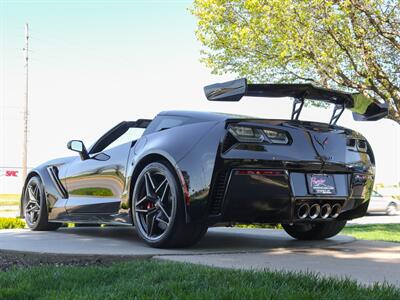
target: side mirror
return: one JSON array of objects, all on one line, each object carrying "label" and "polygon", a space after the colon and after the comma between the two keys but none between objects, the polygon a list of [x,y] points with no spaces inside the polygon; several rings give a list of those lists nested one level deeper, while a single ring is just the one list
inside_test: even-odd
[{"label": "side mirror", "polygon": [[67,147],[68,149],[73,151],[78,152],[82,160],[85,160],[89,158],[89,155],[83,142],[79,140],[72,140],[68,142]]}]

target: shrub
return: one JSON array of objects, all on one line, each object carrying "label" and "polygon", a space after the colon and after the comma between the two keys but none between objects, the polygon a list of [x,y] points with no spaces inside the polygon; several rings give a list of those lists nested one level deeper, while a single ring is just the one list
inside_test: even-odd
[{"label": "shrub", "polygon": [[22,219],[16,218],[0,218],[0,229],[12,229],[21,228],[25,228],[25,223]]},{"label": "shrub", "polygon": [[235,227],[244,228],[259,228],[276,229],[283,229],[283,228],[280,223],[275,225],[271,224],[261,224],[256,223],[252,224],[236,224]]}]

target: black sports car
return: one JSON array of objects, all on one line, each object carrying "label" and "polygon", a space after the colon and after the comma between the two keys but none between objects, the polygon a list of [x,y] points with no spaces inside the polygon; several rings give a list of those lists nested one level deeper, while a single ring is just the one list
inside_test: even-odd
[{"label": "black sports car", "polygon": [[[21,215],[32,230],[54,230],[67,222],[93,224],[134,225],[140,237],[153,247],[179,247],[192,245],[204,236],[208,227],[219,224],[250,223],[282,224],[287,233],[298,239],[322,239],[334,236],[343,228],[347,220],[363,216],[367,210],[374,180],[374,157],[371,147],[361,134],[335,124],[345,108],[352,109],[356,120],[377,120],[387,115],[387,107],[364,96],[319,88],[308,84],[248,84],[245,78],[205,87],[206,97],[212,101],[238,101],[244,96],[267,97],[294,97],[291,120],[274,120],[207,112],[171,111],[159,113],[153,120],[124,121],[107,132],[87,150],[82,141],[75,140],[68,142],[68,148],[79,153],[79,156],[56,159],[40,165],[28,174],[21,197]],[[335,104],[330,124],[302,121],[298,120],[305,98]],[[136,139],[133,133],[141,130],[140,134]]]}]

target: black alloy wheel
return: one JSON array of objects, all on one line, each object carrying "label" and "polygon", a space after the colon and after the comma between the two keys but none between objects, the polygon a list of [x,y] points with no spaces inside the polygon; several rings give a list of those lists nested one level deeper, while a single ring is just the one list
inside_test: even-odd
[{"label": "black alloy wheel", "polygon": [[54,230],[58,229],[61,225],[61,223],[52,223],[48,221],[48,215],[47,206],[45,198],[45,193],[43,185],[39,177],[33,176],[28,182],[25,187],[23,200],[22,204],[24,217],[27,224],[30,229],[37,231]]},{"label": "black alloy wheel", "polygon": [[185,206],[182,188],[179,182],[175,171],[169,163],[164,161],[150,163],[146,166],[139,175],[135,184],[132,202],[132,217],[139,236],[148,244],[153,247],[165,248],[174,247],[182,247],[191,245],[198,241],[206,232],[206,228],[204,224],[192,223],[186,224],[185,219]]}]

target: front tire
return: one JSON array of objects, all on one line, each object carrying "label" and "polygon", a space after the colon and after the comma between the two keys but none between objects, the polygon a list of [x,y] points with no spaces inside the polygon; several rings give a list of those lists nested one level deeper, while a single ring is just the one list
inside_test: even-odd
[{"label": "front tire", "polygon": [[320,240],[329,238],[334,236],[338,234],[345,226],[347,221],[329,221],[325,222],[317,223],[291,224],[293,225],[287,224],[282,224],[282,226],[287,233],[294,238],[301,240]]},{"label": "front tire", "polygon": [[22,202],[24,215],[26,223],[31,230],[38,231],[43,231],[56,230],[63,224],[59,223],[52,223],[48,221],[48,215],[47,202],[45,196],[45,191],[42,182],[38,176],[31,177],[26,185],[24,192],[24,197]]},{"label": "front tire", "polygon": [[140,238],[152,247],[161,248],[166,248],[185,247],[193,245],[201,239],[207,231],[207,227],[201,223],[191,223],[187,224],[185,220],[185,205],[182,188],[175,171],[169,163],[165,161],[149,163],[141,172],[138,177],[135,184],[132,200],[132,216],[134,224]]}]

